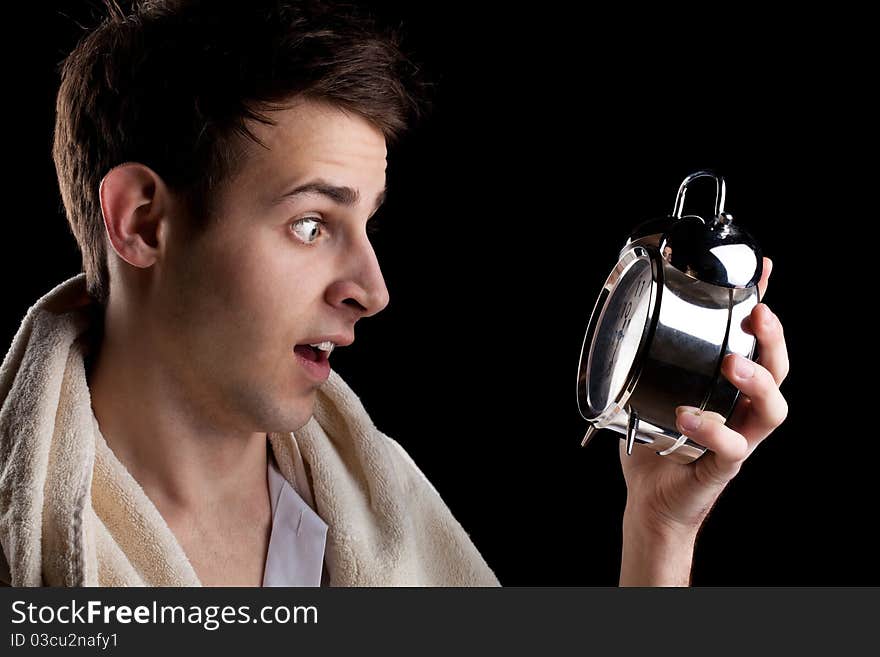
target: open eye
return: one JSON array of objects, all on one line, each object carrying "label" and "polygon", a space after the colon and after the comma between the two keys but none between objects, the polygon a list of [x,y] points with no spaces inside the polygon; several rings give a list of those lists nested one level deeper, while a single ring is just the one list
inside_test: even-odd
[{"label": "open eye", "polygon": [[326,223],[319,218],[314,216],[308,216],[297,220],[290,225],[292,231],[298,235],[303,242],[309,245],[314,244],[318,235],[324,230],[323,227]]}]

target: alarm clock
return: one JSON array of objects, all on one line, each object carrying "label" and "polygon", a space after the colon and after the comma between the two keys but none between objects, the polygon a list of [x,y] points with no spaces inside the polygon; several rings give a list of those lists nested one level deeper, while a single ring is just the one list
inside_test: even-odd
[{"label": "alarm clock", "polygon": [[[590,424],[580,444],[584,447],[601,428],[615,431],[626,444],[626,454],[631,456],[634,445],[649,448],[678,463],[690,463],[704,454],[706,449],[676,429],[676,406],[687,405],[722,415],[727,421],[737,401],[740,391],[721,374],[722,359],[733,352],[753,360],[757,339],[743,330],[742,323],[761,300],[757,284],[762,275],[763,255],[755,240],[725,212],[726,183],[723,177],[711,171],[698,171],[685,177],[678,190],[672,214],[642,222],[631,232],[594,305],[581,350],[577,382],[578,412]],[[699,178],[715,179],[715,213],[709,217],[682,213],[689,186]]]}]

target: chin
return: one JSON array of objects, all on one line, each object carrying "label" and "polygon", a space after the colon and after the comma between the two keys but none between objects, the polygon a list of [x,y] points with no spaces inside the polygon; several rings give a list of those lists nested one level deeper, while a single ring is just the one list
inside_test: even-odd
[{"label": "chin", "polygon": [[261,427],[261,431],[276,433],[287,433],[296,431],[308,423],[314,415],[315,398],[313,394],[299,392],[295,395],[276,397],[251,398],[250,410],[248,414],[255,426]]},{"label": "chin", "polygon": [[293,418],[291,418],[292,422],[287,423],[293,427],[289,431],[295,431],[301,428],[309,422],[314,415],[314,396],[310,394],[308,403],[299,404],[296,412]]}]

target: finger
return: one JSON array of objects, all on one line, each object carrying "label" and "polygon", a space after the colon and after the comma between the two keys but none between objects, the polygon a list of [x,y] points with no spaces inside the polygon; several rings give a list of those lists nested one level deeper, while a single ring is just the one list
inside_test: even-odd
[{"label": "finger", "polygon": [[[732,354],[725,358],[722,367],[722,374],[749,399],[749,412],[744,415],[735,429],[741,433],[749,440],[755,442],[762,440],[786,419],[788,412],[788,404],[781,392],[772,373],[760,364],[738,355]],[[737,368],[742,365],[741,373],[737,373]]]},{"label": "finger", "polygon": [[766,304],[760,303],[755,306],[751,313],[742,324],[743,330],[757,337],[759,357],[756,361],[771,372],[778,386],[782,384],[789,372],[789,357],[782,323]]},{"label": "finger", "polygon": [[686,406],[681,406],[676,409],[676,424],[679,431],[684,435],[715,453],[719,470],[717,474],[722,477],[735,472],[738,468],[740,463],[748,456],[750,449],[748,441],[745,437],[724,424],[723,417],[716,413],[707,412],[699,413],[699,409]]},{"label": "finger", "polygon": [[767,257],[763,257],[762,276],[758,283],[759,295],[759,300],[763,299],[766,293],[766,290],[768,285],[769,277],[772,271],[773,263],[771,259]]}]

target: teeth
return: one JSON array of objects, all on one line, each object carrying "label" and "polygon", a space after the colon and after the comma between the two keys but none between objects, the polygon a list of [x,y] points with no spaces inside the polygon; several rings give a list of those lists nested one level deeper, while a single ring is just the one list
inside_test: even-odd
[{"label": "teeth", "polygon": [[309,346],[316,348],[329,353],[332,352],[336,345],[331,341],[325,341],[325,342],[314,344],[310,344]]}]

